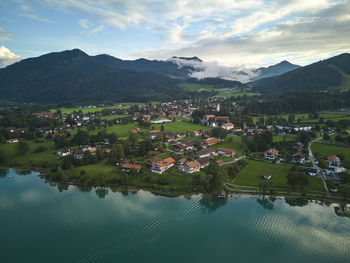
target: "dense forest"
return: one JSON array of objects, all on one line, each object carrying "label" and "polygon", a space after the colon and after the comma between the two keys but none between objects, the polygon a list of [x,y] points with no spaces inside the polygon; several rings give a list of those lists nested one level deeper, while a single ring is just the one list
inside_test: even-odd
[{"label": "dense forest", "polygon": [[273,97],[268,98],[264,101],[258,100],[252,100],[240,102],[240,105],[244,107],[244,112],[247,113],[278,114],[285,113],[292,113],[315,112],[323,110],[328,110],[339,109],[347,107],[350,107],[350,92],[334,94],[326,93],[297,92],[296,92],[294,93],[284,94],[277,98]]},{"label": "dense forest", "polygon": [[251,83],[259,92],[278,92],[282,93],[287,92],[304,91],[322,91],[331,89],[335,87],[339,87],[343,82],[344,74],[350,74],[350,54],[345,53],[326,60],[293,70],[279,76],[261,79],[258,80]]}]

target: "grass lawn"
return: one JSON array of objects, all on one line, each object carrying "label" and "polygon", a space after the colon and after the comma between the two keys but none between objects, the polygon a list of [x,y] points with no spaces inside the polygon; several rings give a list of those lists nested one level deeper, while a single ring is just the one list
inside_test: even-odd
[{"label": "grass lawn", "polygon": [[193,83],[183,83],[179,85],[182,88],[188,91],[198,91],[196,92],[205,91],[210,91],[217,90],[210,85],[195,84]]},{"label": "grass lawn", "polygon": [[[40,143],[36,143],[32,141],[27,141],[30,149],[28,154],[24,155],[18,155],[16,151],[18,143],[6,144],[1,144],[0,147],[6,154],[8,158],[10,165],[15,165],[15,166],[24,168],[29,167],[33,164],[33,166],[41,166],[41,164],[48,164],[60,158],[56,155],[56,151],[54,148],[54,143],[51,141],[47,141]],[[40,146],[43,146],[47,148],[47,150],[42,152],[35,152],[35,149]]]},{"label": "grass lawn", "polygon": [[[348,114],[340,112],[336,112],[332,113],[319,113],[319,118],[316,119],[309,119],[309,113],[292,114],[295,116],[295,122],[293,123],[297,124],[297,121],[300,117],[301,121],[301,124],[314,123],[318,123],[320,118],[323,117],[325,123],[328,119],[329,120],[337,121],[341,119],[345,119],[349,120],[350,118],[350,114]],[[266,117],[274,117],[283,118],[287,120],[288,120],[288,116],[291,114],[283,114],[279,115],[270,115]]]},{"label": "grass lawn", "polygon": [[160,130],[162,125],[164,126],[164,130],[167,131],[179,132],[183,133],[190,132],[197,130],[205,130],[210,128],[205,126],[204,126],[187,122],[179,121],[174,121],[176,122],[172,122],[161,124],[152,124],[151,127],[154,127],[154,130]]},{"label": "grass lawn", "polygon": [[[137,126],[138,123],[134,122],[135,123],[131,123],[123,125],[115,125],[107,127],[107,132],[110,133],[114,132],[119,137],[127,137],[129,135],[129,131]],[[96,132],[97,134],[97,131]]]},{"label": "grass lawn", "polygon": [[343,146],[331,145],[317,142],[312,144],[311,149],[313,153],[319,153],[321,157],[322,158],[326,158],[331,155],[343,154],[345,158],[346,161],[350,161],[350,145],[349,147]]},{"label": "grass lawn", "polygon": [[[242,155],[243,154],[241,144],[241,137],[239,136],[228,136],[223,142],[216,144],[210,147],[216,150],[217,148],[221,147],[229,149],[234,149],[236,152],[235,157],[238,157]],[[232,141],[230,141],[230,138],[232,138]]]},{"label": "grass lawn", "polygon": [[221,92],[214,97],[223,98],[227,98],[234,97],[245,96],[243,95],[250,97],[258,94],[250,92],[244,91],[224,91],[222,92]]},{"label": "grass lawn", "polygon": [[102,120],[114,120],[112,119],[119,118],[127,117],[130,115],[126,115],[120,114],[122,115],[116,115],[102,116],[96,117]]},{"label": "grass lawn", "polygon": [[[246,186],[257,186],[261,180],[261,174],[267,174],[271,175],[271,180],[274,184],[274,187],[283,188],[287,188],[291,191],[291,187],[287,183],[287,174],[290,172],[291,166],[276,164],[269,163],[265,162],[251,160],[247,160],[248,164],[234,181],[234,184]],[[305,190],[313,190],[322,191],[324,190],[321,178],[309,177],[310,185],[305,187],[304,186]],[[296,188],[297,191],[300,188]]]},{"label": "grass lawn", "polygon": [[202,139],[202,137],[199,137],[190,136],[183,138],[183,140],[188,141],[201,141]]}]

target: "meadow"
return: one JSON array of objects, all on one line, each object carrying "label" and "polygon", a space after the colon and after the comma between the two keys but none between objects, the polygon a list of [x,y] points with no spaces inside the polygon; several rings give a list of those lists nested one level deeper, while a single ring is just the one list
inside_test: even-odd
[{"label": "meadow", "polygon": [[[290,171],[291,166],[284,165],[252,160],[247,160],[248,164],[241,172],[238,176],[234,181],[234,184],[245,186],[253,186],[257,187],[262,179],[261,178],[261,174],[268,174],[272,176],[270,180],[274,183],[274,187],[278,188],[282,188],[291,189],[291,188],[287,183],[287,176]],[[303,188],[306,190],[324,191],[321,178],[313,177],[309,177],[309,181],[310,185]]]},{"label": "meadow", "polygon": [[319,156],[324,159],[331,155],[335,155],[340,154],[344,155],[346,161],[350,161],[350,145],[349,147],[336,145],[332,145],[323,143],[316,142],[312,144],[311,149],[313,153],[317,153],[321,155]]}]

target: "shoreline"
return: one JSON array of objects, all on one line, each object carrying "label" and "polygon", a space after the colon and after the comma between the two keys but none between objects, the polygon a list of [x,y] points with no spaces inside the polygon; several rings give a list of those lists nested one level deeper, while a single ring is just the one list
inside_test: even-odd
[{"label": "shoreline", "polygon": [[[30,169],[26,168],[6,167],[1,166],[0,169],[8,170],[11,169],[18,171],[37,172],[39,177],[53,183],[61,184],[71,186],[79,187],[104,188],[108,188],[113,191],[113,190],[122,191],[127,191],[131,192],[140,190],[147,191],[157,196],[169,197],[170,198],[183,196],[190,195],[211,195],[214,193],[200,192],[190,192],[178,191],[174,192],[170,191],[156,189],[148,187],[138,187],[125,185],[123,186],[113,186],[89,185],[79,184],[71,182],[61,182],[53,181],[46,177],[46,172],[41,168],[37,167]],[[224,187],[226,194],[226,198],[229,197],[233,198],[236,196],[267,197],[284,198],[288,197],[297,199],[300,198],[309,200],[313,200],[329,202],[350,203],[350,200],[335,196],[328,196],[316,195],[308,194],[300,192],[300,193],[295,192],[294,194],[285,194],[277,192],[275,193],[268,193],[264,195],[258,190],[254,191],[243,190],[241,191],[237,189],[227,189],[224,183]]]}]

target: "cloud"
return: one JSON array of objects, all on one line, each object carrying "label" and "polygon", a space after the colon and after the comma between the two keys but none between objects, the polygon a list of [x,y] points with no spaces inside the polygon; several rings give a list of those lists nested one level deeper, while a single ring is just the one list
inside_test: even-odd
[{"label": "cloud", "polygon": [[21,59],[20,56],[17,55],[13,53],[7,48],[4,46],[0,46],[0,67],[5,67],[19,61]]},{"label": "cloud", "polygon": [[13,34],[14,33],[8,32],[6,32],[4,28],[0,27],[0,42],[2,42],[10,40]]},{"label": "cloud", "polygon": [[252,79],[257,76],[257,73],[243,66],[230,66],[232,67],[220,65],[216,62],[202,62],[187,60],[176,58],[171,58],[167,61],[171,61],[181,67],[185,66],[189,66],[195,69],[190,75],[190,77],[200,79],[212,77],[210,78],[220,78],[228,80],[241,81],[239,82],[246,83]]},{"label": "cloud", "polygon": [[95,28],[90,31],[89,33],[92,34],[102,31],[104,28],[104,26],[102,25],[100,26]]},{"label": "cloud", "polygon": [[41,17],[31,13],[23,13],[25,14],[21,14],[21,16],[34,20],[39,22],[50,23],[55,23],[55,21],[45,18]]},{"label": "cloud", "polygon": [[89,28],[88,21],[87,19],[80,19],[78,22],[79,25],[84,29],[88,29]]},{"label": "cloud", "polygon": [[91,29],[91,25],[102,25],[122,30],[136,29],[149,33],[155,41],[151,45],[126,56],[131,57],[141,56],[157,59],[164,59],[174,55],[183,56],[199,56],[208,61],[217,61],[221,64],[257,66],[271,64],[287,59],[294,63],[302,64],[340,52],[349,51],[350,35],[350,9],[348,0],[314,0],[310,1],[300,0],[196,0],[88,0],[37,0],[50,8],[64,12],[84,14],[92,18],[91,24],[81,21],[80,25],[87,31],[87,35],[103,30],[102,26]]}]

